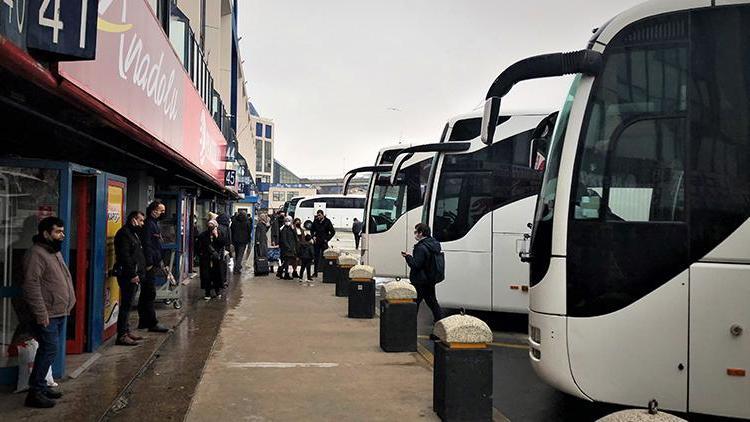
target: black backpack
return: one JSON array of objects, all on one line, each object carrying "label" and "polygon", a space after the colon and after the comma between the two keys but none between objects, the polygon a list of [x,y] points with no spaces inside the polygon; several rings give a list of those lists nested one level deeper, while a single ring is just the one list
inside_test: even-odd
[{"label": "black backpack", "polygon": [[427,269],[427,274],[430,280],[435,282],[436,284],[441,282],[445,280],[445,258],[444,253],[442,250],[437,253],[431,253],[431,257],[430,262]]}]

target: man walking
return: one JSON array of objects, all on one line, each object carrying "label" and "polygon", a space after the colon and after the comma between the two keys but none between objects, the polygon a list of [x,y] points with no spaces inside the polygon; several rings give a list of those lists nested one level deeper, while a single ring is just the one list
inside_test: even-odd
[{"label": "man walking", "polygon": [[117,345],[134,346],[144,338],[131,332],[128,321],[133,299],[139,285],[146,276],[146,262],[141,241],[141,231],[144,225],[145,215],[139,211],[133,211],[128,215],[126,223],[116,234],[114,240],[116,262],[114,268],[117,274],[117,279],[121,294],[121,300],[117,323]]},{"label": "man walking", "polygon": [[323,260],[323,253],[328,247],[328,242],[335,236],[335,230],[330,220],[324,214],[322,209],[317,210],[315,220],[312,224],[311,229],[311,233],[313,237],[314,249],[315,253],[314,260],[314,264],[315,268],[313,277],[317,276],[321,261]]},{"label": "man walking", "polygon": [[160,201],[156,200],[147,206],[142,242],[145,258],[146,268],[145,279],[140,282],[141,291],[138,304],[139,322],[138,328],[142,329],[145,328],[152,332],[160,332],[164,333],[169,331],[169,329],[158,323],[154,306],[154,301],[156,297],[155,278],[157,274],[166,274],[166,269],[163,264],[162,245],[162,236],[158,220],[166,211],[166,207]]},{"label": "man walking", "polygon": [[362,232],[363,228],[363,222],[361,222],[356,218],[353,219],[352,228],[352,232],[354,236],[355,244],[355,249],[359,251],[359,246]]},{"label": "man walking", "polygon": [[74,307],[76,299],[71,276],[60,251],[65,237],[63,221],[56,217],[47,217],[40,221],[38,228],[38,234],[33,237],[33,245],[24,256],[22,295],[33,318],[32,331],[39,344],[29,382],[30,389],[25,401],[26,406],[40,408],[52,408],[55,404],[54,400],[62,397],[61,392],[49,389],[45,376],[56,359],[59,343],[66,340],[62,335],[66,317]]},{"label": "man walking", "polygon": [[414,234],[416,242],[413,251],[413,255],[405,252],[401,253],[410,269],[409,279],[417,291],[417,306],[419,307],[423,299],[426,302],[432,313],[435,322],[443,318],[443,312],[437,301],[435,289],[436,283],[442,280],[436,280],[435,276],[432,272],[433,265],[437,255],[442,253],[441,247],[440,243],[431,237],[431,229],[426,223],[420,223],[415,226]]},{"label": "man walking", "polygon": [[247,246],[251,239],[252,227],[245,210],[241,210],[234,218],[230,227],[232,236],[232,241],[234,245],[235,255],[234,273],[237,274],[241,273],[242,267]]}]

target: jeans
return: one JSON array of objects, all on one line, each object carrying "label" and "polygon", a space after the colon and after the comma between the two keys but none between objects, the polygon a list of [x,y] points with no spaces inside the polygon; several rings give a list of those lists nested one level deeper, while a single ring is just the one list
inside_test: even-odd
[{"label": "jeans", "polygon": [[58,345],[60,341],[65,341],[62,334],[65,323],[66,317],[49,318],[49,324],[47,327],[34,323],[32,328],[34,336],[39,344],[36,354],[32,371],[29,380],[29,386],[31,391],[43,391],[47,389],[46,375],[52,365],[57,357]]},{"label": "jeans", "polygon": [[153,272],[147,271],[146,276],[142,279],[140,284],[141,290],[138,304],[139,322],[139,328],[151,328],[157,325],[158,323],[154,306],[154,301],[156,297],[156,290]]},{"label": "jeans", "polygon": [[118,277],[117,279],[121,294],[121,298],[117,323],[117,337],[119,338],[130,332],[129,321],[129,316],[132,306],[133,298],[137,290],[138,285],[131,282],[129,278]]},{"label": "jeans", "polygon": [[437,301],[435,289],[435,285],[431,284],[416,284],[414,286],[417,292],[417,299],[416,301],[418,308],[421,303],[423,299],[430,309],[433,315],[434,321],[437,321],[443,318],[443,314],[442,310]]},{"label": "jeans", "polygon": [[361,235],[354,234],[355,245],[355,249],[358,250],[359,250],[360,241],[361,237]]},{"label": "jeans", "polygon": [[235,255],[234,272],[240,272],[242,268],[242,264],[246,249],[248,245],[247,243],[234,243]]}]

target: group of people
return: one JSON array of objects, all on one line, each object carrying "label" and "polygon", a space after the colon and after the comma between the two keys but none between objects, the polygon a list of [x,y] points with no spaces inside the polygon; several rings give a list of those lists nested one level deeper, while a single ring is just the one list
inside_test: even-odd
[{"label": "group of people", "polygon": [[237,274],[241,273],[248,245],[252,236],[252,225],[245,210],[241,210],[231,219],[225,214],[208,213],[207,229],[198,235],[196,242],[196,252],[199,262],[199,272],[201,283],[201,287],[205,292],[204,299],[221,298],[223,289],[228,285],[227,277],[230,258],[234,263],[233,273]]},{"label": "group of people", "polygon": [[[301,284],[305,279],[307,273],[307,285],[312,287],[312,281],[317,276],[323,257],[323,253],[328,247],[336,232],[331,221],[325,215],[324,210],[318,210],[308,233],[303,226],[301,220],[287,215],[282,211],[277,211],[271,218],[266,214],[262,214],[256,227],[256,246],[258,255],[271,257],[269,261],[276,258],[274,253],[268,253],[277,248],[279,264],[276,274],[278,278],[290,280],[297,278]],[[270,239],[266,236],[270,230]]]}]

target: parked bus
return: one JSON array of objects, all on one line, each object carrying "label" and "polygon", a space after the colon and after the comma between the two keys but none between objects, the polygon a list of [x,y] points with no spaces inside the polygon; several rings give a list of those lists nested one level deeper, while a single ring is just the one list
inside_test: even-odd
[{"label": "parked bus", "polygon": [[392,185],[390,170],[395,156],[410,145],[398,145],[382,149],[376,159],[376,165],[352,170],[345,175],[344,192],[348,189],[348,182],[358,173],[373,172],[367,194],[364,225],[361,243],[362,262],[375,268],[379,277],[408,277],[408,271],[404,260],[399,251],[411,250],[414,244],[413,227],[421,221],[423,201],[432,161],[432,154],[415,154],[404,163]]},{"label": "parked bus", "polygon": [[303,223],[305,228],[309,229],[311,225],[317,210],[322,209],[327,217],[329,218],[336,229],[351,229],[354,217],[362,221],[364,214],[365,200],[365,196],[360,195],[356,196],[332,195],[316,195],[303,197],[298,201],[294,210],[294,217],[300,219]]},{"label": "parked bus", "polygon": [[597,31],[584,51],[533,57],[516,63],[498,77],[487,94],[483,138],[491,142],[494,117],[499,113],[500,99],[516,82],[541,77],[576,74],[555,128],[544,181],[536,209],[530,249],[524,258],[530,262],[530,359],[537,373],[552,386],[583,399],[642,407],[655,400],[661,409],[750,419],[750,331],[750,256],[750,24],[750,4],[746,1],[698,1],[650,1],[621,13]]},{"label": "parked bus", "polygon": [[540,188],[547,149],[548,136],[551,132],[555,114],[550,116],[546,113],[521,113],[499,117],[498,141],[488,146],[480,140],[481,115],[476,113],[451,119],[447,135],[443,142],[404,149],[396,159],[393,168],[398,170],[404,158],[417,151],[435,153],[424,208],[423,220],[431,226],[434,238],[440,242],[445,254],[446,266],[445,281],[437,286],[437,293],[440,303],[449,307],[501,312],[528,313],[528,266],[517,259],[517,249],[529,235],[528,225],[532,219],[536,195]]}]

